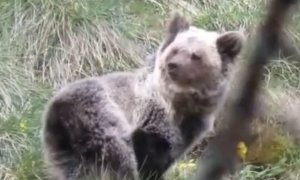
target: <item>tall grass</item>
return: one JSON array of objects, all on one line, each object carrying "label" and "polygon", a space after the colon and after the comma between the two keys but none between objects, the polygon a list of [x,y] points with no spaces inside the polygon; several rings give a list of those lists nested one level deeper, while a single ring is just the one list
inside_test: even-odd
[{"label": "tall grass", "polygon": [[[177,10],[193,20],[194,24],[200,27],[219,31],[244,29],[250,36],[264,12],[266,0],[255,1],[251,0],[199,0],[177,0],[173,1],[157,0],[50,0],[1,0],[0,5],[0,159],[0,179],[7,180],[24,180],[43,179],[43,165],[41,160],[40,127],[41,116],[45,103],[56,89],[68,82],[88,76],[93,76],[118,70],[127,70],[138,67],[144,64],[146,55],[154,50],[163,36],[165,21],[171,11]],[[271,64],[266,82],[273,104],[280,106],[279,100],[283,96],[290,100],[298,96],[300,77],[298,63],[284,61],[280,59]],[[244,179],[271,179],[283,172],[291,176],[299,174],[296,167],[300,167],[298,150],[294,150],[285,157],[290,159],[262,168],[251,165],[244,167],[238,176]],[[182,164],[175,164],[168,173],[169,179],[185,179],[192,174],[194,167],[194,162],[184,166],[185,160]],[[293,18],[291,28],[288,32],[292,37],[295,45],[299,43],[300,27],[298,23],[300,17],[297,13]]]}]

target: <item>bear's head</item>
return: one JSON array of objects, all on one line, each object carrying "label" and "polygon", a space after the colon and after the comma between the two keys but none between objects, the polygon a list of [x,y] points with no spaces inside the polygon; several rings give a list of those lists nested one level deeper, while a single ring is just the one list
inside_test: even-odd
[{"label": "bear's head", "polygon": [[244,35],[238,31],[228,31],[224,33],[220,33],[213,31],[208,31],[190,25],[190,24],[186,18],[176,13],[171,19],[168,26],[167,36],[163,43],[160,46],[155,56],[155,62],[154,73],[156,81],[161,85],[164,84],[167,91],[165,92],[170,92],[170,90],[182,92],[183,91],[197,90],[210,87],[215,87],[222,81],[227,78],[228,66],[234,63],[237,56],[241,51],[244,41]]}]

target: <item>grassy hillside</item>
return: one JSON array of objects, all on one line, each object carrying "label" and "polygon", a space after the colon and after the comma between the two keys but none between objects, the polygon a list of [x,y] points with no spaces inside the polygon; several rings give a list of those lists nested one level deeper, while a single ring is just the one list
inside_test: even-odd
[{"label": "grassy hillside", "polygon": [[[157,0],[20,0],[0,0],[0,7],[0,162],[0,180],[26,180],[43,179],[41,156],[40,137],[41,116],[45,103],[55,90],[67,82],[84,77],[96,75],[110,71],[131,69],[143,65],[145,56],[156,48],[163,35],[163,29],[166,18],[171,11],[178,10],[193,20],[194,24],[200,27],[220,31],[242,29],[251,34],[264,12],[266,0],[177,0],[171,1]],[[296,99],[299,92],[300,72],[297,63],[278,60],[269,66],[266,87],[276,106],[279,98],[287,98],[289,102]],[[298,150],[293,149],[285,153],[283,158],[273,164],[265,166],[246,165],[238,175],[242,179],[273,179],[283,174],[287,176],[300,176],[300,163]],[[195,167],[194,162],[184,162],[173,167],[169,173],[170,179],[186,179]],[[287,32],[291,35],[294,43],[298,45],[300,34],[299,13],[293,17],[292,25]]]}]

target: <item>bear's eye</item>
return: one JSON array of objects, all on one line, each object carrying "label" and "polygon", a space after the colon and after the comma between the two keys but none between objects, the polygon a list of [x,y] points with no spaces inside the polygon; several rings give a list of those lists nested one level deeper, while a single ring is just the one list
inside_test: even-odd
[{"label": "bear's eye", "polygon": [[175,48],[172,50],[172,54],[175,55],[178,53],[178,50],[179,49]]},{"label": "bear's eye", "polygon": [[201,56],[194,53],[192,53],[191,58],[193,60],[198,61],[202,59],[202,57]]}]

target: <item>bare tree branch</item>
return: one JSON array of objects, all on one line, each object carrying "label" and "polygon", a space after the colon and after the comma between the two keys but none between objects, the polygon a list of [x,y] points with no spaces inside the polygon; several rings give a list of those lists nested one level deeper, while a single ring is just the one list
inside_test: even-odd
[{"label": "bare tree branch", "polygon": [[260,89],[260,85],[262,81],[262,75],[264,67],[269,63],[271,55],[279,48],[282,37],[282,33],[288,13],[292,6],[296,4],[298,0],[272,0],[269,5],[268,13],[265,20],[259,28],[256,38],[249,55],[248,56],[248,62],[239,83],[240,84],[235,101],[231,105],[229,110],[225,116],[224,120],[228,122],[228,126],[220,131],[209,144],[203,158],[197,179],[202,180],[220,180],[225,174],[234,172],[237,160],[236,148],[239,141],[246,141],[251,135],[249,125],[255,117],[255,102]]}]

